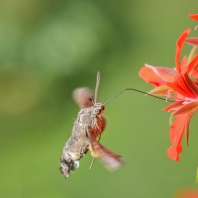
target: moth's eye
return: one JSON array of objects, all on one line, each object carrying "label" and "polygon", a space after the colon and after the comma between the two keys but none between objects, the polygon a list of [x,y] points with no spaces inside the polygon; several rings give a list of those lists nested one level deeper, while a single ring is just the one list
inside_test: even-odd
[{"label": "moth's eye", "polygon": [[102,109],[98,110],[97,111],[97,115],[100,115],[105,111]]}]

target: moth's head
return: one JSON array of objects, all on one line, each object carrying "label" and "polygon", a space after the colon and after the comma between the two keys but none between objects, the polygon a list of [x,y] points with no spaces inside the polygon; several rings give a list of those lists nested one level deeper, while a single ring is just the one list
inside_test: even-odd
[{"label": "moth's head", "polygon": [[94,114],[97,115],[102,115],[104,111],[105,107],[106,106],[102,103],[95,103],[94,106]]}]

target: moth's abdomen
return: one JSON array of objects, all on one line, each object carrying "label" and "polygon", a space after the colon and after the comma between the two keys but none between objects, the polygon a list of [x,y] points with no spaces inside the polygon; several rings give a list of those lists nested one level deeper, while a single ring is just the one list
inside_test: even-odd
[{"label": "moth's abdomen", "polygon": [[62,155],[60,160],[61,164],[60,168],[61,174],[65,177],[69,177],[70,173],[75,171],[74,170],[79,166],[79,160],[88,152],[89,148],[89,140],[87,136],[86,137],[85,129],[75,122],[73,129],[72,135],[66,143],[63,149]]},{"label": "moth's abdomen", "polygon": [[59,169],[62,175],[63,176],[68,178],[71,172],[74,172],[75,168],[75,161],[72,160],[68,160],[68,161],[62,156],[60,160],[61,164],[61,165]]},{"label": "moth's abdomen", "polygon": [[87,143],[86,147],[81,148],[81,149],[76,152],[71,148],[67,146],[67,143],[65,147],[64,147],[62,155],[60,161],[61,162],[60,171],[62,175],[63,176],[68,178],[71,172],[74,172],[75,168],[78,168],[79,166],[79,162],[82,157],[87,153],[89,149],[88,148],[89,145]]}]

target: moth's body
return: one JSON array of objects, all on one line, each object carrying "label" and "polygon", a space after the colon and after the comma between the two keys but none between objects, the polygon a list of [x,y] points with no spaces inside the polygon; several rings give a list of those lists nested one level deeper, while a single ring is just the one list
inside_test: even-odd
[{"label": "moth's body", "polygon": [[[97,103],[96,100],[97,91],[99,83],[99,72],[97,78],[96,90],[95,94],[95,98],[94,102],[92,93],[89,89],[84,87],[76,89],[73,94],[74,99],[81,108],[78,114],[77,118],[74,123],[71,136],[66,143],[63,149],[62,155],[60,160],[61,164],[60,170],[62,175],[69,178],[70,172],[74,172],[75,168],[79,166],[79,161],[89,150],[94,158],[99,158],[104,165],[107,169],[112,170],[116,169],[122,165],[121,156],[109,150],[100,144],[98,139],[101,135],[104,130],[106,121],[102,115],[104,111],[104,103]],[[89,99],[92,98],[92,100]]]},{"label": "moth's body", "polygon": [[90,134],[95,138],[99,137],[102,133],[104,129],[105,125],[105,119],[100,115],[103,113],[104,109],[104,105],[101,103],[97,103],[93,106],[88,108],[85,108],[81,109],[74,124],[71,137],[69,138],[64,147],[63,150],[61,158],[61,171],[63,175],[69,176],[70,171],[68,167],[69,166],[72,172],[75,168],[75,164],[78,168],[79,161],[90,149],[91,151],[90,138]]}]

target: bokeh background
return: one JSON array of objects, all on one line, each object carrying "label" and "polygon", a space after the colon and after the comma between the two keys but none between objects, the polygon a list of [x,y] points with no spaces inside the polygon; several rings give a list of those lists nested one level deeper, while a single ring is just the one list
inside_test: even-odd
[{"label": "bokeh background", "polygon": [[[126,165],[113,173],[108,172],[97,160],[91,170],[87,170],[92,159],[89,153],[80,161],[80,167],[67,179],[62,178],[58,170],[60,157],[64,144],[71,134],[71,130],[79,109],[72,99],[72,92],[76,87],[87,86],[94,90],[97,70],[101,72],[101,81],[99,89],[99,99],[104,102],[124,88],[130,87],[146,91],[152,89],[138,77],[139,68],[145,63],[153,65],[174,67],[175,42],[182,31],[189,27],[193,28],[197,23],[188,17],[188,13],[198,13],[198,4],[197,0],[165,1],[136,1],[124,0],[120,1],[88,0],[76,0],[72,1],[62,0],[0,0],[0,7],[0,197],[9,198],[66,198],[86,197],[103,198],[112,197],[116,198],[125,197],[151,198],[155,197],[168,198],[186,189],[197,188],[195,181],[196,171],[198,164],[197,146],[198,134],[197,115],[194,116],[191,123],[189,148],[183,140],[184,149],[179,164],[167,157],[166,150],[170,145],[169,136],[168,113],[161,110],[167,103],[135,92],[127,92],[107,104],[104,116],[107,120],[107,126],[101,140],[102,144],[114,151],[122,155]],[[191,48],[186,44],[183,54],[188,54]],[[198,34],[193,30],[190,36],[195,36]]]}]

